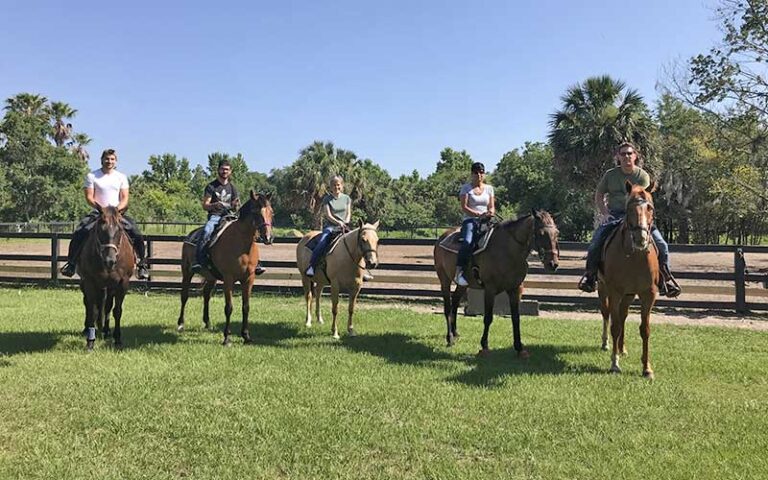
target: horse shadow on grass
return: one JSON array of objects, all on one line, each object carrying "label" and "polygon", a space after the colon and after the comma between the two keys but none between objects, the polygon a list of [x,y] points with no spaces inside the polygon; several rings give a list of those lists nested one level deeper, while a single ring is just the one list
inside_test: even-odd
[{"label": "horse shadow on grass", "polygon": [[[287,340],[310,336],[306,332],[302,332],[298,327],[290,324],[282,323],[266,323],[250,322],[249,327],[253,346],[268,346],[280,348],[290,348],[283,343]],[[240,335],[241,327],[241,322],[230,322],[231,339],[233,343],[242,342]],[[225,325],[224,321],[215,324],[211,332],[218,335],[222,338]]]},{"label": "horse shadow on grass", "polygon": [[406,335],[395,333],[386,333],[378,335],[365,334],[354,337],[343,337],[340,343],[343,347],[353,352],[370,354],[384,359],[390,363],[401,365],[419,365],[428,366],[437,362],[453,362],[462,364],[470,368],[466,371],[447,378],[447,381],[478,387],[495,387],[503,385],[505,377],[520,375],[601,374],[606,371],[590,364],[579,364],[563,360],[564,354],[577,354],[597,351],[598,347],[579,347],[544,344],[527,346],[532,357],[525,359],[519,358],[516,351],[511,347],[492,350],[488,356],[484,357],[462,353],[453,353],[445,347],[433,348]]}]

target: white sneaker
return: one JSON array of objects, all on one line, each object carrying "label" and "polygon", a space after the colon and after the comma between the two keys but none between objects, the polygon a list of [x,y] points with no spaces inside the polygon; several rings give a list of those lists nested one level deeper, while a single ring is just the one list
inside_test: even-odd
[{"label": "white sneaker", "polygon": [[456,275],[454,280],[457,285],[460,286],[465,287],[463,286],[468,286],[468,282],[464,276],[463,270],[459,269],[457,269]]},{"label": "white sneaker", "polygon": [[309,277],[313,277],[315,272],[314,273],[314,268],[311,266],[306,270],[305,275]]}]

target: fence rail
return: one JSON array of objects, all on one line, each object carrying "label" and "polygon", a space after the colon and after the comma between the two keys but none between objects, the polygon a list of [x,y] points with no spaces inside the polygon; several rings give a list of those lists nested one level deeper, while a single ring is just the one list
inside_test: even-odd
[{"label": "fence rail", "polygon": [[[733,282],[733,286],[711,285],[685,285],[685,294],[731,296],[734,301],[715,301],[710,298],[694,300],[676,299],[660,299],[656,305],[689,308],[702,308],[720,311],[734,311],[740,314],[753,310],[768,311],[768,294],[768,290],[761,288],[748,288],[748,283],[755,282],[766,283],[765,273],[748,273],[744,253],[768,254],[768,247],[755,246],[700,245],[669,245],[672,253],[733,253],[733,270],[729,272],[676,271],[677,278],[684,280]],[[60,253],[62,240],[71,239],[71,233],[25,232],[0,232],[0,239],[42,239],[50,241],[50,254],[14,253],[0,253],[0,261],[10,261],[21,265],[0,264],[0,282],[8,284],[77,284],[78,280],[60,278],[58,268],[65,259]],[[435,287],[438,283],[432,264],[382,263],[378,269],[395,274],[377,273],[375,282],[364,287],[364,294],[398,297],[440,297],[440,292]],[[528,275],[537,275],[536,279],[529,278],[525,285],[528,290],[544,289],[558,292],[558,295],[526,293],[523,298],[542,302],[578,305],[598,305],[596,296],[585,296],[579,293],[573,280],[565,281],[562,277],[582,274],[581,268],[560,268],[556,274],[547,274],[542,267],[532,264]],[[184,235],[146,235],[151,277],[149,281],[134,281],[133,284],[145,288],[171,289],[180,287],[180,281],[158,280],[152,277],[180,277],[180,271],[163,269],[163,266],[179,266],[180,258],[153,257],[154,246],[159,243],[183,241]],[[301,292],[300,280],[295,261],[264,261],[264,266],[271,269],[292,269],[294,272],[267,272],[253,288],[258,291]],[[429,246],[435,244],[433,239],[396,239],[382,238],[380,245]],[[560,242],[561,251],[586,251],[586,244],[578,242]],[[274,240],[278,244],[297,244],[298,238],[281,237]],[[263,279],[290,283],[279,285],[263,285]],[[402,285],[394,288],[377,287],[376,283]],[[413,272],[424,272],[424,275],[413,275]],[[423,286],[433,286],[429,290]]]}]

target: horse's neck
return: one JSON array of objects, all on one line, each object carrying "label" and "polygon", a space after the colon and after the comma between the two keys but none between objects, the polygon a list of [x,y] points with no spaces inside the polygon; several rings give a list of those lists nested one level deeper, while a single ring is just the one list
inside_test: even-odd
[{"label": "horse's neck", "polygon": [[229,237],[236,240],[236,243],[241,242],[244,248],[250,249],[250,244],[255,242],[256,239],[257,229],[251,222],[245,221],[237,220],[222,233],[222,240],[223,240]]},{"label": "horse's neck", "polygon": [[343,236],[341,240],[344,244],[345,248],[350,254],[355,262],[358,262],[362,257],[362,252],[360,252],[356,239],[359,232],[359,228],[346,233]]},{"label": "horse's neck", "polygon": [[524,253],[527,257],[527,253],[531,250],[535,221],[534,216],[530,215],[523,218],[516,222],[511,229],[507,230],[507,232],[514,240],[514,241],[525,249]]},{"label": "horse's neck", "polygon": [[495,244],[499,244],[498,251],[506,252],[509,258],[521,257],[526,260],[531,249],[533,237],[533,216],[521,219],[515,222],[507,228],[503,226],[497,227],[497,231],[490,241],[489,248],[493,248]]}]

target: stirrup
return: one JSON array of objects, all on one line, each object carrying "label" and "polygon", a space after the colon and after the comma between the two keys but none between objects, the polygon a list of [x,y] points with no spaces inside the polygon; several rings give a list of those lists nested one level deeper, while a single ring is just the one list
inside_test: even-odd
[{"label": "stirrup", "polygon": [[266,272],[266,269],[264,268],[259,264],[257,264],[255,268],[255,275],[261,275]]},{"label": "stirrup", "polygon": [[305,272],[305,274],[306,276],[311,278],[313,277],[315,273],[314,271],[314,267],[310,266]]},{"label": "stirrup", "polygon": [[455,276],[454,280],[457,285],[463,287],[468,286],[468,282],[465,277],[463,271],[464,270],[458,269]]},{"label": "stirrup", "polygon": [[595,292],[597,280],[596,275],[590,272],[588,272],[583,275],[579,281],[578,286],[579,290],[587,293],[591,293]]},{"label": "stirrup", "polygon": [[672,275],[670,270],[664,265],[660,269],[660,273],[659,290],[660,294],[669,298],[676,298],[683,292],[679,284]]}]

